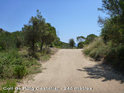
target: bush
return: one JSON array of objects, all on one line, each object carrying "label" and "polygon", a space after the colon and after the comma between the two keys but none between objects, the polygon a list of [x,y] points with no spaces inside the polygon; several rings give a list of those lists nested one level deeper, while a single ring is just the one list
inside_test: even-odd
[{"label": "bush", "polygon": [[42,55],[50,54],[51,53],[51,49],[49,48],[44,48],[41,53],[42,53]]},{"label": "bush", "polygon": [[[2,85],[2,90],[0,90],[0,93],[14,93],[16,85],[16,81],[14,80],[7,80],[6,84]],[[8,88],[10,89],[7,89]]]},{"label": "bush", "polygon": [[111,65],[115,68],[121,71],[123,71],[124,69],[124,60],[123,62],[124,58],[124,46],[123,45],[119,45],[115,47],[111,47],[111,49],[104,59],[104,63],[105,61],[106,63]]},{"label": "bush", "polygon": [[89,45],[85,46],[84,50],[83,50],[86,55],[88,55],[93,58],[97,60],[98,60],[103,57],[104,57],[107,52],[107,46],[106,46],[101,38],[98,38],[96,39],[91,43]]},{"label": "bush", "polygon": [[12,50],[8,52],[1,52],[0,55],[0,78],[22,78],[30,72],[32,72],[28,70],[32,68],[34,67],[32,66],[40,66],[34,58],[28,57],[24,57],[24,56],[19,54],[18,51],[14,50]]},{"label": "bush", "polygon": [[5,52],[0,53],[0,68],[2,68],[2,70],[0,72],[0,77],[3,78],[12,78],[14,74],[15,70],[14,67],[16,67],[18,65],[23,66],[22,62],[23,62],[22,58],[21,57],[16,50],[11,50],[13,51]]},{"label": "bush", "polygon": [[25,66],[21,65],[20,67],[20,65],[16,65],[14,69],[14,76],[17,78],[23,78],[23,76],[25,76],[27,74]]},{"label": "bush", "polygon": [[0,51],[3,50],[2,46],[0,46]]},{"label": "bush", "polygon": [[104,44],[103,40],[101,39],[103,38],[97,38],[97,39],[88,45],[86,46],[85,47],[83,51],[85,54],[95,59],[96,60],[101,60],[99,59],[104,58],[104,63],[109,64],[113,67],[121,71],[123,71],[124,69],[124,45],[120,44],[117,46],[117,45],[112,43],[111,41],[107,42],[107,44]]}]

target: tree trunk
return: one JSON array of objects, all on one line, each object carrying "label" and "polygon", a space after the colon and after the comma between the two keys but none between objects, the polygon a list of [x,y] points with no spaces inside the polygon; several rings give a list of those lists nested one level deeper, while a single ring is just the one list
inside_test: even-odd
[{"label": "tree trunk", "polygon": [[41,50],[42,52],[43,48],[43,43],[41,43],[40,51]]}]

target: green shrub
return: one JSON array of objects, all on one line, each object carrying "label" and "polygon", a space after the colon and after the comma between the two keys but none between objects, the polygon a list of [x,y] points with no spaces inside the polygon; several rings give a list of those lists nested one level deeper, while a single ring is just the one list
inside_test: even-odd
[{"label": "green shrub", "polygon": [[2,90],[0,90],[0,93],[14,93],[16,85],[16,81],[14,80],[7,80],[6,84],[2,85]]},{"label": "green shrub", "polygon": [[103,38],[97,38],[97,39],[88,45],[86,46],[85,47],[83,51],[85,54],[95,59],[96,60],[101,60],[99,59],[104,58],[104,62],[107,64],[109,64],[113,67],[121,71],[123,71],[124,69],[124,45],[122,44],[117,45],[112,43],[111,41],[107,42],[107,44],[104,44],[103,40],[101,39]]},{"label": "green shrub", "polygon": [[[14,69],[15,71],[14,67],[18,65],[22,65],[23,67],[22,63],[23,61],[21,57],[16,50],[11,50],[13,51],[4,52],[0,53],[0,68],[2,68],[2,70],[0,72],[0,77],[3,78],[12,78],[14,74]],[[9,72],[11,73],[8,73]]]},{"label": "green shrub", "polygon": [[20,79],[21,77],[22,79],[24,75],[25,76],[27,73],[25,66],[21,65],[16,65],[14,68],[14,76]]},{"label": "green shrub", "polygon": [[2,46],[0,46],[0,51],[3,50]]},{"label": "green shrub", "polygon": [[26,57],[22,55],[19,54],[18,51],[14,50],[6,52],[0,52],[0,78],[22,78],[30,72],[31,72],[31,69],[32,69],[33,72],[34,68],[33,70],[32,68],[36,67],[34,66],[39,66],[40,68],[40,64],[36,61],[37,60],[33,58],[28,56]]},{"label": "green shrub", "polygon": [[91,43],[89,45],[85,46],[84,50],[83,50],[86,55],[88,55],[93,58],[96,59],[96,60],[101,58],[104,57],[107,51],[107,47],[104,43],[102,39],[103,38],[98,38],[96,39]]},{"label": "green shrub", "polygon": [[119,46],[111,47],[111,49],[108,53],[104,59],[106,59],[104,61],[108,64],[110,64],[115,68],[121,71],[123,71],[124,69],[124,60],[123,62],[124,58],[124,46],[122,45],[117,45]]},{"label": "green shrub", "polygon": [[49,48],[44,48],[41,53],[43,55],[50,54],[51,53],[51,49]]}]

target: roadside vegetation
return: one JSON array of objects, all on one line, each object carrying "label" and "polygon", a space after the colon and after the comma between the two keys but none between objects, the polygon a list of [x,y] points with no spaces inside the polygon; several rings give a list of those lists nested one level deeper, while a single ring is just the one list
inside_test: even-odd
[{"label": "roadside vegetation", "polygon": [[52,52],[51,48],[53,47],[62,48],[68,48],[69,46],[69,44],[67,43],[61,42],[59,38],[56,33],[56,29],[49,23],[46,22],[39,11],[38,9],[37,11],[37,15],[30,18],[29,23],[24,25],[24,26],[21,31],[12,32],[8,32],[4,30],[1,27],[0,32],[0,93],[14,93],[14,90],[5,91],[7,90],[2,90],[3,87],[14,87],[16,86],[16,82],[23,78],[24,77],[30,74],[34,74],[40,72],[41,72],[41,65],[40,61],[45,61],[49,59]]},{"label": "roadside vegetation", "polygon": [[87,55],[88,55],[96,60],[104,59],[103,60],[103,62],[109,65],[110,65],[116,69],[122,72],[123,74],[124,68],[124,1],[122,0],[112,0],[114,1],[108,0],[102,0],[103,4],[103,7],[98,10],[106,12],[109,16],[109,17],[104,19],[100,17],[99,16],[99,21],[98,21],[102,29],[101,30],[101,35],[90,42],[89,41],[87,44],[85,40],[86,45],[85,43],[84,53]]},{"label": "roadside vegetation", "polygon": [[[44,61],[49,59],[51,54],[52,54],[51,48],[55,47],[56,48],[76,48],[75,42],[74,39],[70,39],[68,43],[62,42],[58,36],[57,36],[55,27],[54,27],[49,23],[46,22],[39,11],[38,9],[37,11],[37,15],[31,17],[28,23],[23,26],[21,31],[10,32],[6,31],[1,28],[0,29],[0,93],[14,93],[14,90],[6,91],[1,89],[4,87],[15,87],[17,81],[30,74],[41,72],[41,65],[40,61]],[[88,35],[87,37],[79,36],[77,38],[77,48],[84,48],[83,52],[87,55],[95,59],[95,60],[99,60],[103,59],[103,62],[113,67],[122,72],[124,71],[124,1],[122,0],[102,0],[102,8],[99,8],[99,10],[107,13],[109,17],[105,18],[101,18],[100,16],[98,21],[101,27],[101,32],[100,36],[97,36],[93,34]]]},{"label": "roadside vegetation", "polygon": [[75,46],[75,42],[73,38],[69,40],[69,44],[70,48],[74,48]]},{"label": "roadside vegetation", "polygon": [[84,48],[84,46],[86,46],[95,40],[98,36],[95,35],[95,34],[91,34],[86,37],[82,36],[78,36],[77,39],[78,45],[77,43],[77,48]]}]

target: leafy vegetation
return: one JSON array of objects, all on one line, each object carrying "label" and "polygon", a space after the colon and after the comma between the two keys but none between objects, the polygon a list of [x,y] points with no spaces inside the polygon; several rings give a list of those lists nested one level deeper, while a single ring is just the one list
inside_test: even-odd
[{"label": "leafy vegetation", "polygon": [[97,37],[96,35],[92,34],[91,34],[87,36],[85,40],[85,44],[88,44],[94,41]]},{"label": "leafy vegetation", "polygon": [[73,48],[75,47],[75,43],[74,39],[70,39],[69,42],[70,47]]},{"label": "leafy vegetation", "polygon": [[[40,10],[37,10],[37,14],[36,16],[32,16],[27,24],[23,26],[21,31],[11,32],[4,31],[1,27],[0,32],[0,80],[4,78],[5,82],[6,83],[2,84],[2,87],[6,86],[7,87],[11,87],[9,86],[15,87],[16,85],[16,81],[9,82],[11,81],[8,80],[15,79],[21,79],[27,75],[36,73],[41,72],[40,66],[41,68],[41,63],[39,63],[40,59],[41,61],[45,61],[49,59],[51,54],[52,54],[50,47],[65,48],[70,48],[69,44],[64,42],[60,41],[60,38],[57,36],[55,27],[54,27],[49,23],[45,22],[45,19],[44,19],[39,11]],[[4,93],[8,93],[8,91],[6,90],[1,90],[0,92]],[[14,93],[14,90],[10,90],[9,93]],[[75,42],[72,42],[73,44],[74,45],[70,47],[74,47]]]},{"label": "leafy vegetation", "polygon": [[7,78],[10,79],[14,78],[16,79],[20,78],[18,79],[24,78],[22,77],[30,73],[30,70],[28,69],[32,69],[33,71],[32,66],[36,66],[34,65],[38,66],[41,64],[37,63],[36,59],[29,57],[24,57],[24,56],[19,54],[18,51],[15,50],[11,50],[7,52],[1,52],[0,55],[0,70],[1,68],[0,73],[0,78],[7,79]]},{"label": "leafy vegetation", "polygon": [[69,43],[66,43],[59,40],[61,39],[58,39],[53,43],[55,47],[60,48],[70,48],[70,47]]},{"label": "leafy vegetation", "polygon": [[[49,23],[46,23],[44,18],[42,16],[38,9],[37,11],[37,15],[30,18],[29,23],[23,26],[22,31],[10,32],[5,31],[2,29],[0,29],[0,79],[5,79],[6,81],[5,85],[2,87],[7,86],[7,87],[11,86],[15,87],[16,86],[16,82],[8,82],[8,80],[13,79],[21,79],[25,76],[29,74],[33,74],[36,73],[41,72],[41,68],[40,70],[41,65],[39,62],[39,60],[44,61],[49,59],[51,54],[50,46],[51,47],[58,47],[62,48],[70,47],[68,43],[61,42],[56,33],[56,29]],[[0,92],[4,93],[8,93],[7,91],[3,90],[0,91]],[[10,91],[8,92],[10,93],[14,93],[14,90]]]},{"label": "leafy vegetation", "polygon": [[124,69],[124,38],[124,1],[122,0],[102,0],[103,4],[102,3],[102,8],[98,9],[106,12],[109,16],[109,17],[104,19],[99,17],[99,21],[98,21],[101,27],[102,27],[101,31],[100,40],[99,38],[90,43],[89,44],[84,50],[84,53],[94,58],[95,59],[100,58],[98,57],[104,58],[104,62],[107,64],[109,64],[113,67],[121,71],[121,73]]},{"label": "leafy vegetation", "polygon": [[77,37],[77,41],[78,43],[77,48],[83,48],[84,47],[84,43],[85,37],[83,36],[79,36]]},{"label": "leafy vegetation", "polygon": [[16,80],[7,80],[5,84],[2,85],[2,90],[0,90],[0,93],[14,93],[16,85]]},{"label": "leafy vegetation", "polygon": [[102,39],[103,38],[96,38],[95,40],[88,45],[85,46],[84,51],[85,54],[88,55],[96,60],[100,60],[100,58],[103,58],[107,52],[108,49],[104,43]]},{"label": "leafy vegetation", "polygon": [[84,46],[84,42],[79,42],[77,46],[77,48],[83,48]]},{"label": "leafy vegetation", "polygon": [[43,46],[48,47],[46,46],[52,45],[53,42],[57,39],[56,30],[54,27],[52,27],[50,23],[45,23],[45,19],[41,16],[41,14],[37,9],[37,16],[31,18],[28,25],[24,25],[23,29],[22,29],[25,34],[25,39],[26,43],[29,47],[29,54],[33,56],[36,56],[35,53],[37,50],[38,45],[39,45],[41,52],[43,48]]},{"label": "leafy vegetation", "polygon": [[82,48],[86,45],[92,42],[94,41],[92,40],[94,40],[98,37],[94,34],[91,34],[86,37],[82,36],[78,36],[77,38],[77,42],[78,42],[77,48]]}]

